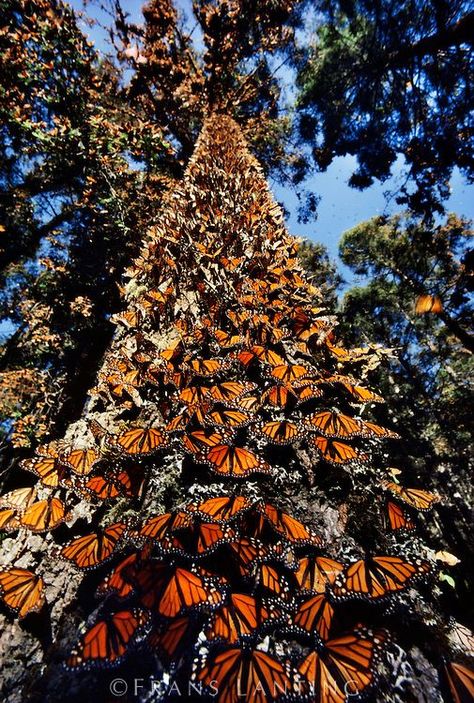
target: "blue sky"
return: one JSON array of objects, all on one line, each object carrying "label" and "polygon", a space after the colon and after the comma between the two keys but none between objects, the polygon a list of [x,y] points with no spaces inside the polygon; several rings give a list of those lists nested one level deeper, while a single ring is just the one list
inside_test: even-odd
[{"label": "blue sky", "polygon": [[[306,224],[298,223],[297,218],[298,202],[292,189],[279,186],[274,183],[270,184],[277,199],[282,202],[289,213],[288,226],[291,233],[297,236],[303,236],[313,241],[322,242],[327,248],[332,259],[338,259],[338,243],[344,231],[373,216],[384,213],[391,214],[399,211],[393,201],[388,203],[384,193],[395,190],[402,163],[397,162],[393,177],[382,184],[377,182],[368,189],[361,191],[351,188],[346,184],[355,167],[355,157],[349,156],[336,158],[325,173],[314,173],[305,183],[305,187],[316,194],[320,199],[317,220]],[[446,203],[447,210],[474,220],[474,185],[468,185],[459,173],[455,171],[451,183],[451,197]],[[100,27],[89,28],[84,25],[84,30],[99,50],[107,51],[106,34]],[[124,0],[122,4],[134,22],[141,23],[141,8],[144,3],[140,0]],[[187,19],[186,26],[192,28],[194,24],[191,8],[191,0],[175,0],[175,4],[184,14]],[[348,284],[355,283],[358,279],[338,260],[338,267]],[[90,5],[87,13],[98,18],[104,22],[108,20]],[[69,0],[69,4],[77,10],[82,10],[82,0]],[[199,37],[195,29],[194,38],[199,49]]]}]

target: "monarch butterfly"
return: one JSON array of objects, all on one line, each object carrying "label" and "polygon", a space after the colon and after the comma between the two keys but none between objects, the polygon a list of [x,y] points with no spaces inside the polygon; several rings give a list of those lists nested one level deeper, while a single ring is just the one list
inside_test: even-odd
[{"label": "monarch butterfly", "polygon": [[293,390],[298,400],[298,405],[299,405],[309,400],[322,397],[324,394],[322,390],[317,386],[312,383],[308,385],[299,386],[297,387],[294,383]]},{"label": "monarch butterfly", "polygon": [[399,439],[401,435],[391,430],[389,430],[376,424],[366,421],[360,421],[364,429],[364,435],[368,437],[378,437],[394,439]]},{"label": "monarch butterfly", "polygon": [[127,526],[123,523],[115,523],[102,530],[76,539],[71,542],[62,549],[61,554],[65,559],[72,561],[81,569],[89,569],[94,567],[110,558],[113,553],[118,542],[123,535]]},{"label": "monarch butterfly", "polygon": [[181,391],[178,398],[190,408],[201,405],[205,402],[209,394],[209,386],[189,386]]},{"label": "monarch butterfly", "polygon": [[274,385],[265,391],[262,396],[262,403],[267,403],[274,407],[281,408],[286,408],[297,401],[297,392],[288,386],[280,385]]},{"label": "monarch butterfly", "polygon": [[299,560],[297,569],[295,573],[296,580],[301,590],[310,591],[316,593],[324,593],[328,585],[333,585],[339,574],[343,571],[344,567],[342,563],[326,557],[305,557]]},{"label": "monarch butterfly", "polygon": [[428,511],[433,505],[441,500],[439,495],[415,488],[407,488],[394,482],[386,481],[382,481],[381,485],[384,489],[388,490],[394,495],[408,505],[421,511]]},{"label": "monarch butterfly", "polygon": [[294,544],[308,544],[316,546],[321,546],[322,542],[321,538],[309,530],[300,522],[288,514],[276,508],[270,504],[267,503],[259,508],[264,517],[278,533],[282,535],[289,541]]},{"label": "monarch butterfly", "polygon": [[110,476],[97,475],[89,478],[85,485],[87,491],[91,493],[97,498],[101,500],[106,500],[111,498],[115,498],[120,495],[133,496],[132,483],[129,473],[125,470],[120,472],[115,472]]},{"label": "monarch butterfly", "polygon": [[44,532],[53,529],[65,520],[65,508],[63,502],[57,498],[52,498],[35,502],[26,509],[20,519],[21,526],[26,528],[34,532]]},{"label": "monarch butterfly", "polygon": [[45,602],[44,589],[44,583],[42,578],[25,569],[13,568],[5,571],[0,571],[0,596],[4,603],[17,614],[21,620],[30,613],[40,611]]},{"label": "monarch butterfly", "polygon": [[386,401],[381,396],[363,387],[353,384],[349,382],[336,380],[335,382],[340,383],[351,395],[357,402],[365,403],[370,402],[379,403],[383,403]]},{"label": "monarch butterfly", "polygon": [[222,640],[230,644],[236,644],[243,638],[250,636],[268,620],[274,621],[282,616],[281,610],[276,607],[268,608],[253,597],[242,593],[232,593],[228,603],[220,607],[213,615],[205,633],[208,640]]},{"label": "monarch butterfly", "polygon": [[217,695],[217,703],[232,703],[242,697],[254,703],[265,703],[269,700],[274,700],[290,691],[291,683],[283,665],[278,661],[262,651],[236,648],[229,648],[210,659],[203,668],[198,671],[197,678],[207,686],[216,687],[219,691]]},{"label": "monarch butterfly", "polygon": [[259,409],[260,405],[260,399],[256,396],[245,396],[238,399],[235,404],[242,410],[251,412],[255,412]]},{"label": "monarch butterfly", "polygon": [[438,314],[443,311],[443,305],[440,298],[436,295],[422,294],[417,297],[415,304],[415,313],[419,315],[429,313]]},{"label": "monarch butterfly", "polygon": [[11,508],[7,508],[0,511],[0,530],[8,531],[14,531],[20,528],[20,523],[17,516],[16,510]]},{"label": "monarch butterfly", "polygon": [[471,703],[474,699],[474,670],[462,664],[450,662],[445,667],[448,682],[454,703]]},{"label": "monarch butterfly", "polygon": [[363,435],[364,431],[362,423],[349,416],[332,411],[323,411],[311,416],[306,420],[305,424],[312,429],[314,428],[323,435],[330,437],[348,438]]},{"label": "monarch butterfly", "polygon": [[198,575],[178,566],[169,580],[161,596],[158,608],[158,612],[165,617],[174,617],[183,611],[193,608],[197,608],[205,605],[209,607],[215,607],[221,603],[222,599],[222,594],[209,582]]},{"label": "monarch butterfly", "polygon": [[453,619],[450,619],[449,626],[449,631],[448,638],[453,647],[464,654],[468,656],[474,657],[474,634],[470,629]]},{"label": "monarch butterfly", "polygon": [[179,390],[184,389],[189,382],[190,378],[190,374],[185,370],[174,370],[173,368],[169,368],[164,375],[164,382],[172,385]]},{"label": "monarch butterfly", "polygon": [[225,365],[221,360],[217,359],[196,359],[190,362],[190,366],[195,375],[202,376],[210,376],[214,375],[220,371],[222,371]]},{"label": "monarch butterfly", "polygon": [[190,414],[183,412],[173,418],[168,423],[165,428],[166,432],[175,432],[180,431],[185,429],[190,419]]},{"label": "monarch butterfly", "polygon": [[87,449],[76,449],[66,453],[61,453],[60,458],[61,462],[64,463],[76,473],[80,475],[87,475],[100,458],[99,452],[93,448]]},{"label": "monarch butterfly", "polygon": [[407,517],[404,511],[396,504],[391,501],[387,501],[387,505],[388,517],[391,530],[396,530],[403,529],[411,531],[415,529],[415,525],[411,519]]},{"label": "monarch butterfly", "polygon": [[176,512],[162,514],[150,519],[144,523],[140,530],[140,535],[147,538],[158,541],[164,539],[170,532],[190,526],[192,522],[191,516],[183,511],[174,511]]},{"label": "monarch butterfly", "polygon": [[37,492],[35,486],[31,487],[26,487],[15,489],[1,496],[0,497],[0,505],[5,505],[18,511],[22,511],[29,507],[32,504],[36,497]]},{"label": "monarch butterfly", "polygon": [[285,363],[284,359],[274,351],[258,345],[254,345],[256,346],[252,346],[250,351],[258,358],[258,360],[268,364],[273,367],[284,365]]},{"label": "monarch butterfly", "polygon": [[224,496],[222,497],[211,498],[196,506],[195,511],[203,515],[205,519],[217,522],[225,522],[229,520],[244,511],[249,509],[252,505],[252,501],[246,497],[240,496]]},{"label": "monarch butterfly", "polygon": [[134,590],[132,584],[126,579],[127,573],[136,562],[139,556],[139,552],[135,552],[127,557],[117,565],[114,569],[99,585],[97,589],[97,594],[101,596],[112,594],[116,597],[122,599],[128,597]]},{"label": "monarch butterfly", "polygon": [[118,447],[124,454],[134,456],[143,456],[148,455],[167,445],[169,441],[168,436],[164,430],[160,429],[134,427],[112,438],[113,445]]},{"label": "monarch butterfly", "polygon": [[193,622],[189,616],[184,616],[175,619],[160,628],[159,630],[152,632],[148,639],[147,645],[155,650],[159,651],[161,656],[165,655],[169,659],[175,659],[178,651],[182,651],[186,648],[189,630],[194,630]]},{"label": "monarch butterfly", "polygon": [[252,415],[248,413],[239,410],[226,409],[222,410],[216,410],[210,413],[206,417],[206,424],[219,425],[231,428],[238,428],[247,425],[252,419]]},{"label": "monarch butterfly", "polygon": [[258,431],[269,439],[272,443],[282,445],[291,443],[301,438],[304,433],[298,425],[287,420],[283,420],[279,421],[273,421],[265,423],[260,423],[257,427]]},{"label": "monarch butterfly", "polygon": [[295,364],[293,365],[282,364],[271,368],[271,376],[277,379],[284,384],[289,384],[309,374],[310,370],[304,366]]},{"label": "monarch butterfly", "polygon": [[142,609],[135,608],[128,610],[122,610],[105,616],[84,634],[80,641],[67,660],[66,664],[70,669],[114,666],[122,661],[138,638],[146,633],[150,618],[149,613]]},{"label": "monarch butterfly", "polygon": [[234,542],[230,542],[228,546],[231,550],[232,555],[237,561],[237,566],[241,575],[245,576],[255,561],[263,559],[267,555],[268,551],[261,542],[252,538],[242,537]]},{"label": "monarch butterfly", "polygon": [[222,443],[225,439],[224,433],[220,433],[210,428],[199,430],[186,434],[182,438],[182,442],[185,449],[194,454],[198,455],[206,449],[209,448],[214,447]]},{"label": "monarch butterfly", "polygon": [[214,550],[225,542],[228,542],[235,538],[235,532],[228,527],[223,527],[216,523],[200,523],[192,526],[182,537],[170,536],[165,537],[160,543],[162,550],[166,552],[188,553],[197,557],[207,554]]},{"label": "monarch butterfly", "polygon": [[313,442],[325,461],[336,464],[345,464],[354,461],[366,461],[368,458],[366,454],[359,452],[349,445],[341,442],[329,440],[323,437],[318,436],[311,439]]},{"label": "monarch butterfly", "polygon": [[327,640],[330,630],[334,613],[334,608],[328,600],[326,594],[319,594],[303,602],[298,607],[294,619],[296,625],[310,632],[316,631],[323,640]]},{"label": "monarch butterfly", "polygon": [[239,334],[235,334],[229,333],[221,329],[214,329],[213,333],[215,338],[219,345],[223,348],[230,348],[241,345],[244,341],[243,337]]},{"label": "monarch butterfly", "polygon": [[256,388],[256,384],[248,382],[243,383],[241,382],[230,381],[228,382],[224,382],[220,384],[212,386],[210,389],[210,394],[214,400],[223,403],[232,401],[251,391]]},{"label": "monarch butterfly", "polygon": [[67,478],[67,472],[64,467],[61,466],[57,457],[38,456],[21,462],[20,465],[23,469],[31,472],[38,476],[42,484],[49,487],[57,487]]},{"label": "monarch butterfly", "polygon": [[255,472],[266,473],[270,473],[270,467],[265,461],[246,449],[225,444],[220,444],[210,448],[206,455],[206,460],[212,471],[217,474],[241,478]]},{"label": "monarch butterfly", "polygon": [[370,632],[364,630],[362,633],[356,632],[326,641],[320,650],[310,652],[299,666],[298,671],[306,681],[313,700],[319,703],[345,703],[350,695],[361,695],[373,685],[376,677],[374,668],[374,664],[378,653],[386,637],[383,631]]},{"label": "monarch butterfly", "polygon": [[397,556],[378,556],[360,560],[348,566],[342,576],[337,582],[334,592],[337,596],[350,596],[373,600],[381,598],[404,589],[416,579],[429,573],[430,567],[427,562],[408,562]]},{"label": "monarch butterfly", "polygon": [[258,567],[257,574],[257,581],[261,588],[271,591],[271,593],[285,599],[289,595],[290,591],[289,581],[282,572],[282,570],[265,563]]}]

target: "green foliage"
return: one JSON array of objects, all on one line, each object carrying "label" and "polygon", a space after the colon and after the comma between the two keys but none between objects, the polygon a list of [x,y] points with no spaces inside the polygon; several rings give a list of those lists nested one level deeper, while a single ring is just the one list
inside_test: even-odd
[{"label": "green foliage", "polygon": [[331,312],[335,311],[337,304],[337,295],[338,291],[342,285],[343,279],[337,271],[337,267],[334,261],[329,258],[326,248],[321,244],[305,240],[300,245],[298,251],[298,256],[302,265],[309,274],[311,283],[317,288],[320,293],[320,303]]},{"label": "green foliage", "polygon": [[436,211],[442,211],[442,202],[449,194],[448,181],[454,167],[458,166],[470,179],[473,175],[472,126],[470,84],[473,66],[472,41],[473,14],[471,5],[463,0],[421,2],[417,0],[354,0],[332,3],[320,2],[321,15],[312,45],[299,65],[299,129],[302,139],[312,146],[314,159],[318,167],[325,169],[336,155],[355,154],[359,164],[350,181],[353,186],[365,189],[375,179],[386,180],[399,153],[404,156],[407,168],[407,181],[398,197],[398,202],[429,217]]},{"label": "green foliage", "polygon": [[[472,287],[472,273],[469,269],[470,248],[472,244],[472,233],[467,222],[451,215],[443,223],[430,230],[420,221],[407,216],[397,216],[389,219],[375,218],[345,233],[340,246],[342,261],[356,273],[370,278],[364,286],[354,287],[345,294],[342,307],[344,337],[351,343],[362,345],[370,341],[397,348],[398,360],[392,362],[389,375],[383,368],[372,380],[382,392],[399,423],[402,436],[411,443],[401,446],[403,460],[424,463],[428,469],[448,463],[466,467],[468,460],[471,388],[469,379],[473,370],[472,345],[474,341],[469,330],[472,313],[469,291]],[[440,300],[443,308],[436,312],[417,312],[417,301],[427,295]],[[408,445],[411,459],[403,456]]]}]

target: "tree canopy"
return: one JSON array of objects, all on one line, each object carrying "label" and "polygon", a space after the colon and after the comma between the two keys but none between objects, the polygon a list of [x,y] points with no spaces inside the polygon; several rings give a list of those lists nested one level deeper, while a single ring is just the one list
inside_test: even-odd
[{"label": "tree canopy", "polygon": [[356,155],[358,165],[350,180],[353,186],[364,189],[376,179],[383,181],[389,176],[399,155],[403,156],[405,182],[397,196],[397,202],[429,217],[443,209],[442,202],[449,193],[449,180],[455,166],[471,180],[474,173],[472,142],[472,91],[474,16],[471,3],[463,1],[433,0],[422,2],[415,0],[343,0],[336,2],[319,3],[317,29],[299,63],[298,121],[301,138],[311,146],[315,164],[322,169],[326,169],[336,155]]}]

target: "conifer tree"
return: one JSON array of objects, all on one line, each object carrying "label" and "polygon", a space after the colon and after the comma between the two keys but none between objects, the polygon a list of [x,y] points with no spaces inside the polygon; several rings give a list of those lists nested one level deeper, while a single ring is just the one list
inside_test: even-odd
[{"label": "conifer tree", "polygon": [[[349,700],[353,694],[389,697],[400,683],[391,661],[411,670],[403,650],[418,644],[430,661],[441,665],[441,656],[457,646],[450,641],[451,629],[412,588],[436,577],[432,557],[415,530],[416,512],[430,509],[439,496],[395,482],[380,454],[380,441],[395,441],[396,433],[372,422],[367,408],[384,400],[355,380],[362,353],[352,353],[335,343],[334,318],[326,315],[317,290],[308,284],[297,260],[297,246],[284,227],[281,209],[272,199],[257,161],[249,152],[240,126],[224,114],[213,112],[206,121],[180,187],[171,191],[157,223],[148,232],[139,256],[128,270],[125,292],[127,308],[115,318],[117,331],[82,419],[70,426],[63,440],[42,446],[21,467],[38,477],[37,484],[2,495],[2,528],[23,535],[3,543],[11,564],[0,573],[1,598],[21,619],[35,611],[51,623],[54,648],[45,654],[40,670],[21,673],[22,682],[44,700],[59,700],[62,691],[71,691],[70,701],[84,696],[93,687],[97,700],[107,700],[112,678],[156,680],[162,700],[167,681],[189,700],[217,696],[218,701],[238,700],[239,691],[250,700],[331,700]],[[12,654],[21,646],[33,647],[34,635],[5,627]],[[437,616],[435,640],[426,633],[426,619]],[[50,584],[65,591],[56,610]],[[459,663],[449,669],[450,677],[469,676]],[[407,680],[400,701],[421,683]],[[82,635],[74,633],[73,621],[88,620]]]}]

